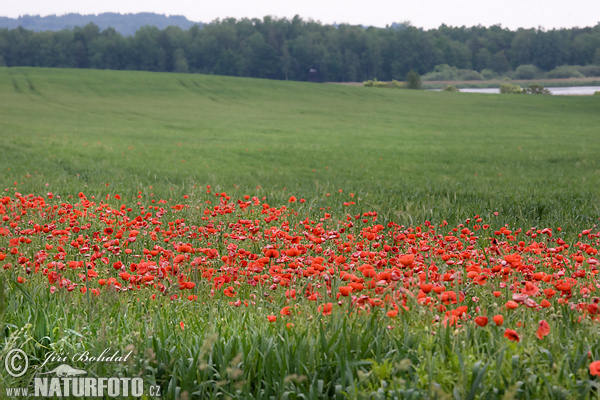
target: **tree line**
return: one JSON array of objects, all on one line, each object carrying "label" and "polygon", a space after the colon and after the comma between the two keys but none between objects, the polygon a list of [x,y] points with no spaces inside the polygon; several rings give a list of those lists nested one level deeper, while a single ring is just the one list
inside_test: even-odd
[{"label": "tree line", "polygon": [[362,81],[374,78],[382,80],[404,79],[410,70],[424,74],[443,64],[460,69],[469,69],[503,74],[524,65],[531,65],[545,72],[564,65],[600,65],[600,23],[593,27],[549,30],[537,29],[519,29],[514,31],[498,26],[451,27],[443,25],[436,29],[426,30],[403,23],[381,28],[346,25],[329,25],[296,17],[292,18],[232,19],[216,20],[202,26],[195,25],[186,30],[173,26],[162,29],[150,26],[141,27],[133,36],[123,36],[112,28],[102,30],[94,24],[57,31],[34,32],[21,28],[0,30],[0,66],[62,67],[195,73],[303,81],[309,79],[309,68],[317,69],[319,81]]}]

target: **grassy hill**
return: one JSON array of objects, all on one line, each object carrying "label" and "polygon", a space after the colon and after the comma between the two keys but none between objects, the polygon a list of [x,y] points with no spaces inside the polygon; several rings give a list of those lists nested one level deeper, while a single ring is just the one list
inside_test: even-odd
[{"label": "grassy hill", "polygon": [[[75,27],[83,27],[92,22],[102,30],[111,27],[123,35],[128,36],[134,35],[137,30],[144,26],[155,26],[160,29],[164,29],[169,26],[177,26],[182,29],[188,29],[196,24],[183,16],[169,16],[153,13],[131,13],[127,14],[111,13],[90,14],[84,15],[73,13],[58,16],[56,15],[41,16],[37,15],[26,15],[16,18],[0,17],[0,28],[15,29],[19,27],[37,32],[46,31],[58,31]],[[202,22],[197,24],[202,26]]]},{"label": "grassy hill", "polygon": [[0,68],[0,133],[2,149],[0,187],[11,188],[17,180],[20,192],[53,191],[69,195],[84,190],[87,194],[118,193],[130,194],[151,187],[157,196],[183,195],[208,185],[230,192],[256,193],[283,200],[291,194],[315,199],[315,205],[329,193],[355,193],[365,207],[378,210],[383,216],[404,222],[447,219],[457,221],[473,215],[499,211],[506,221],[521,225],[557,223],[585,226],[597,221],[599,213],[600,176],[599,153],[600,98],[493,95],[379,89],[211,76],[112,71],[11,68]]}]

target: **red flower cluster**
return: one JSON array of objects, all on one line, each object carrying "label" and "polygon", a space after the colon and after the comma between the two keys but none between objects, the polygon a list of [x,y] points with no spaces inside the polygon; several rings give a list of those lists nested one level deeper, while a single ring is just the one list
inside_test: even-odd
[{"label": "red flower cluster", "polygon": [[[457,326],[471,321],[481,327],[488,325],[487,311],[491,312],[496,326],[504,325],[504,316],[522,309],[540,312],[556,304],[568,305],[577,318],[599,319],[597,288],[599,232],[587,229],[579,233],[579,240],[569,244],[562,238],[560,229],[510,229],[506,225],[494,230],[478,216],[450,228],[445,221],[437,226],[427,221],[420,226],[408,227],[391,222],[379,224],[377,212],[352,213],[355,202],[344,202],[345,216],[337,219],[327,212],[311,218],[304,200],[291,196],[285,206],[273,206],[256,197],[246,196],[233,201],[227,193],[213,193],[208,187],[206,198],[195,203],[188,197],[176,204],[154,198],[142,205],[142,192],[128,207],[118,195],[101,200],[89,199],[82,193],[71,202],[63,202],[56,196],[15,195],[0,198],[0,267],[14,270],[18,284],[32,284],[27,275],[42,274],[52,293],[58,290],[91,290],[92,295],[101,295],[104,290],[143,291],[153,298],[157,295],[196,300],[199,288],[210,288],[211,296],[227,298],[231,307],[254,306],[258,296],[280,293],[288,304],[279,312],[285,320],[296,314],[295,303],[313,300],[320,315],[327,316],[344,308],[337,306],[349,302],[359,313],[379,310],[392,319],[416,307],[426,307],[436,315],[434,322],[446,326]],[[550,333],[550,325],[542,319],[535,334],[540,340]],[[516,342],[526,333],[506,328],[504,336]],[[496,298],[503,298],[503,307],[484,310]],[[305,215],[288,207],[305,207]],[[276,315],[268,315],[268,321],[277,322]],[[480,302],[486,295],[490,301]]]}]

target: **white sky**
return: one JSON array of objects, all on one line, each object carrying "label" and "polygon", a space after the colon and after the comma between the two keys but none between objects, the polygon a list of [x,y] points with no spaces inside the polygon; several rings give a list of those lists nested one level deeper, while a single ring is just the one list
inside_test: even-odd
[{"label": "white sky", "polygon": [[192,21],[209,22],[217,18],[236,17],[261,18],[266,15],[291,18],[298,13],[303,19],[311,19],[325,23],[348,23],[382,27],[393,22],[411,21],[412,25],[428,29],[437,27],[443,23],[452,26],[471,26],[480,24],[484,26],[499,24],[506,28],[515,29],[519,27],[542,27],[547,29],[593,26],[600,22],[600,0],[395,0],[209,0],[184,1],[179,0],[0,0],[0,15],[15,18],[24,14],[36,15],[63,14],[67,13],[96,14],[104,12],[116,12],[125,13],[148,12],[171,15],[183,15]]}]

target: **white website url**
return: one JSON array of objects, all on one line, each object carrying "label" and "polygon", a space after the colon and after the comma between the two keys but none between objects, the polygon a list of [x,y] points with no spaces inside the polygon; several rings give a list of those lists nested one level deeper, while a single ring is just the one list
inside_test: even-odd
[{"label": "white website url", "polygon": [[[54,377],[50,378],[46,377],[34,377],[33,391],[29,388],[6,388],[6,396],[10,398],[37,397],[82,397],[86,398],[99,397],[132,397],[136,398],[144,396],[144,383],[142,378],[119,378],[113,377],[109,378],[81,377]],[[151,386],[149,396],[152,397],[160,397],[160,386]]]}]

